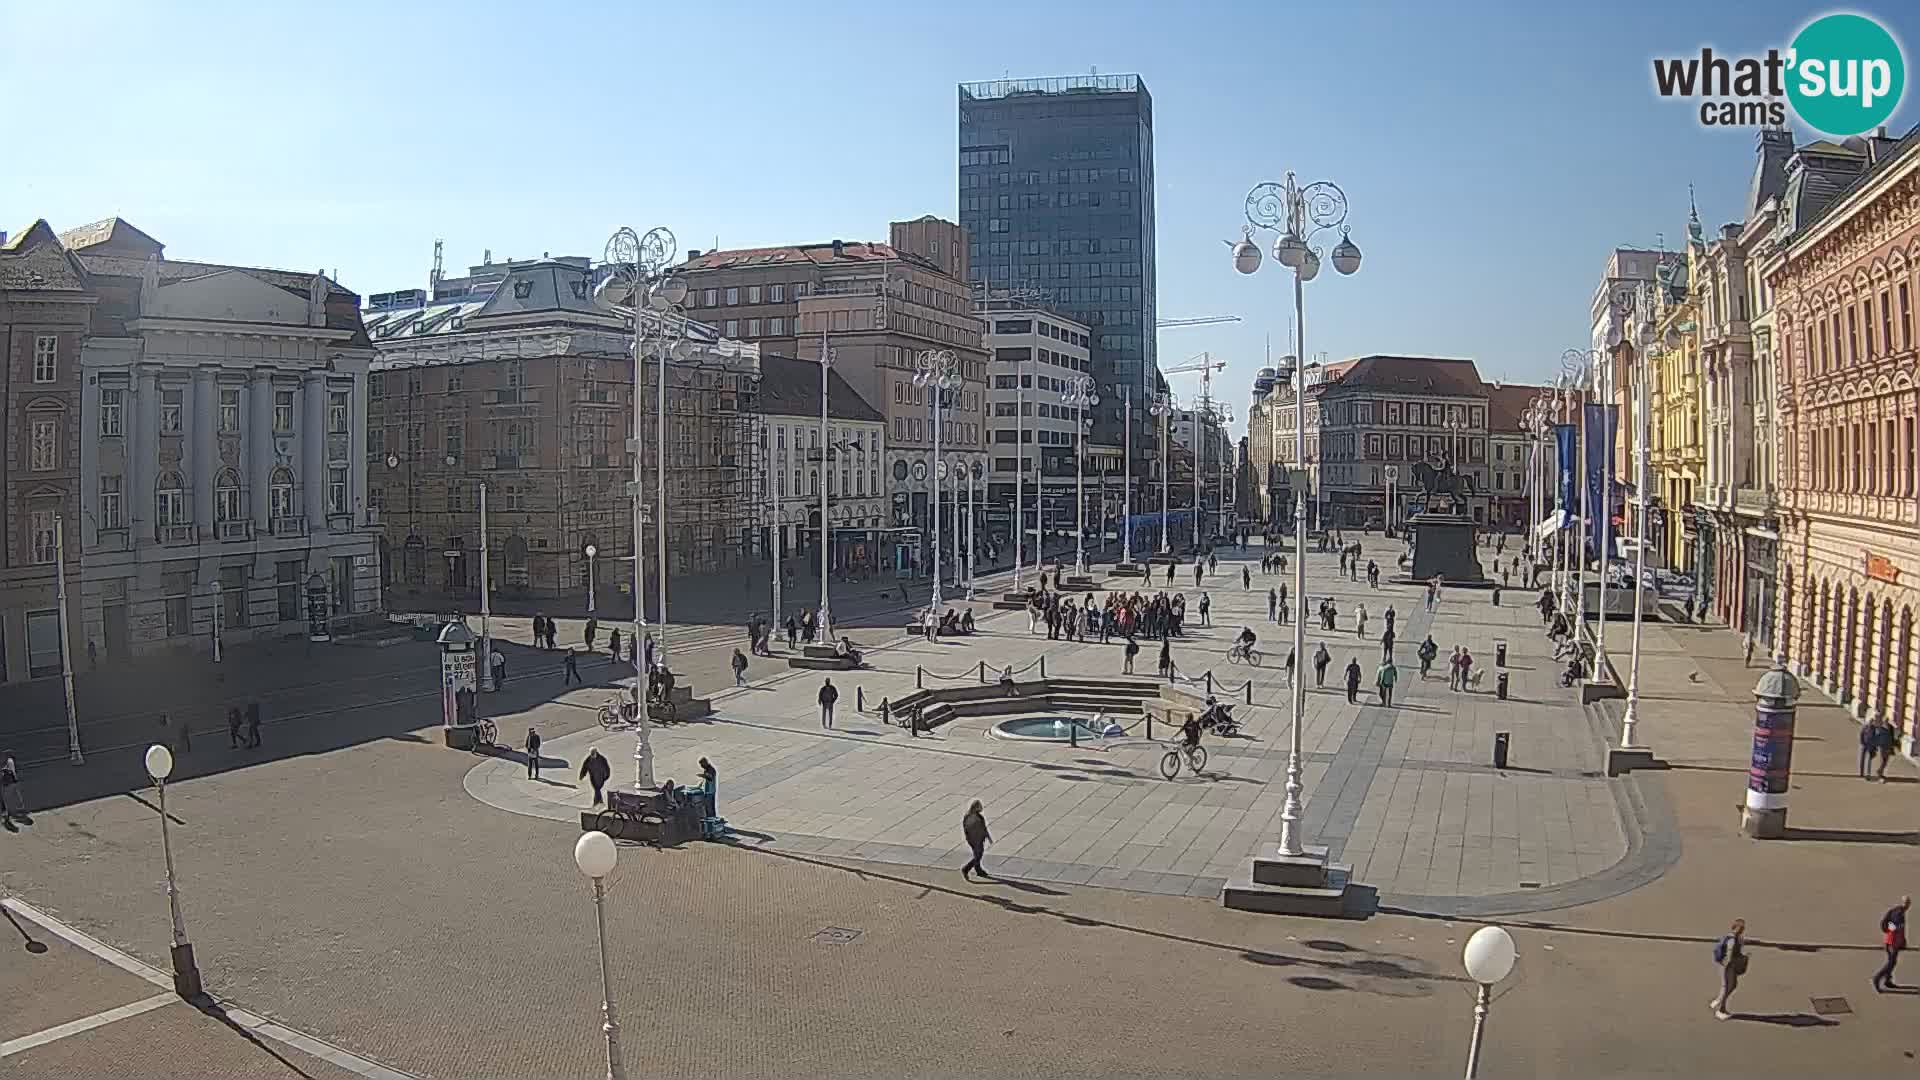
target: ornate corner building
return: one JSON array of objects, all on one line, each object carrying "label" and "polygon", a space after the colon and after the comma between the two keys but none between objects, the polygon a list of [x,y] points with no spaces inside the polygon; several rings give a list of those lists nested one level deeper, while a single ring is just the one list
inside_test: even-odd
[{"label": "ornate corner building", "polygon": [[1777,244],[1764,256],[1764,284],[1773,291],[1779,355],[1777,397],[1782,559],[1776,616],[1782,649],[1802,672],[1862,718],[1880,714],[1909,736],[1915,733],[1920,674],[1915,623],[1920,607],[1920,451],[1920,363],[1916,362],[1914,295],[1920,291],[1920,137],[1911,132],[1898,142],[1879,137],[1803,146],[1789,163]]}]

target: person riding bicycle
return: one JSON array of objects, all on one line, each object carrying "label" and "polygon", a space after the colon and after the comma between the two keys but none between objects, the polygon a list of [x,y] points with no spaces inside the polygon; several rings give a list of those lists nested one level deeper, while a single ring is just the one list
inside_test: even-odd
[{"label": "person riding bicycle", "polygon": [[1243,657],[1252,649],[1257,640],[1257,636],[1250,628],[1243,626],[1241,631],[1235,640],[1235,648]]},{"label": "person riding bicycle", "polygon": [[1202,731],[1202,723],[1199,717],[1189,713],[1187,720],[1181,725],[1182,739],[1182,745],[1189,749],[1197,748],[1200,744]]}]

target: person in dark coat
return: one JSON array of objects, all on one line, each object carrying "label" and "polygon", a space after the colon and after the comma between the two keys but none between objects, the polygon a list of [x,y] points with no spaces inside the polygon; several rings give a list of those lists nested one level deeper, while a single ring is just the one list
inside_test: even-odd
[{"label": "person in dark coat", "polygon": [[230,741],[230,748],[240,748],[242,744],[242,717],[241,710],[236,706],[230,706],[227,712],[227,723]]},{"label": "person in dark coat", "polygon": [[530,727],[524,743],[527,761],[528,777],[534,779],[539,779],[541,737],[536,730]]},{"label": "person in dark coat", "polygon": [[1126,638],[1123,654],[1123,674],[1134,674],[1134,663],[1139,651],[1138,641],[1130,634]]},{"label": "person in dark coat", "polygon": [[973,856],[962,869],[963,878],[971,879],[971,875],[977,872],[981,877],[991,879],[991,875],[986,873],[982,864],[985,847],[992,839],[984,818],[982,802],[974,800],[963,818],[963,836]]},{"label": "person in dark coat", "polygon": [[584,633],[584,641],[586,648],[589,652],[594,651],[598,628],[597,619],[590,617],[585,624]]},{"label": "person in dark coat", "polygon": [[1892,980],[1900,952],[1904,950],[1906,943],[1906,916],[1911,903],[1910,896],[1902,896],[1899,902],[1884,914],[1880,923],[1880,928],[1883,938],[1882,944],[1885,952],[1885,961],[1871,979],[1871,984],[1877,992],[1884,992],[1889,989],[1903,989]]},{"label": "person in dark coat", "polygon": [[826,678],[817,698],[821,708],[822,725],[824,729],[832,729],[833,723],[834,706],[837,701],[839,695],[830,678]]},{"label": "person in dark coat", "polygon": [[259,748],[261,744],[260,728],[261,724],[261,709],[258,701],[250,701],[246,707],[245,713],[246,723],[246,730],[244,738],[244,745],[250,748]]},{"label": "person in dark coat", "polygon": [[1351,659],[1345,670],[1347,697],[1349,703],[1357,703],[1362,675],[1362,670],[1356,658]]},{"label": "person in dark coat", "polygon": [[619,629],[615,628],[610,633],[608,642],[610,662],[617,662],[621,657],[621,635]]},{"label": "person in dark coat", "polygon": [[571,646],[564,656],[563,686],[573,682],[583,682],[577,667],[577,653]]},{"label": "person in dark coat", "polygon": [[592,804],[597,806],[603,803],[603,789],[611,774],[611,766],[607,759],[596,749],[590,749],[584,760],[579,775],[590,782],[594,792]]},{"label": "person in dark coat", "polygon": [[745,686],[746,682],[745,675],[748,665],[746,657],[737,648],[733,651],[731,662],[736,687]]}]

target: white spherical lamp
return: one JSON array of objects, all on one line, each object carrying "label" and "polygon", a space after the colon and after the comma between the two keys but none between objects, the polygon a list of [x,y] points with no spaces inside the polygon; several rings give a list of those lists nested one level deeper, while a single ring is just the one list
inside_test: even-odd
[{"label": "white spherical lamp", "polygon": [[1331,253],[1335,270],[1344,276],[1353,274],[1360,268],[1362,257],[1361,251],[1343,231],[1343,238]]},{"label": "white spherical lamp", "polygon": [[1491,986],[1504,980],[1511,972],[1517,958],[1516,946],[1510,934],[1503,927],[1487,926],[1478,930],[1470,937],[1463,950],[1463,963],[1471,979],[1484,986]]},{"label": "white spherical lamp", "polygon": [[617,849],[611,837],[603,831],[592,831],[582,834],[576,843],[574,855],[577,866],[583,874],[591,878],[604,878],[613,870],[617,862]]},{"label": "white spherical lamp", "polygon": [[173,756],[167,746],[156,744],[149,747],[145,755],[145,765],[148,775],[156,781],[161,781],[169,778],[174,763]]},{"label": "white spherical lamp", "polygon": [[1243,274],[1251,274],[1259,268],[1262,260],[1261,249],[1249,238],[1244,238],[1233,246],[1233,263],[1236,270]]},{"label": "white spherical lamp", "polygon": [[688,283],[681,277],[673,277],[666,280],[659,291],[668,304],[677,306],[685,302],[689,293]]},{"label": "white spherical lamp", "polygon": [[1304,282],[1312,281],[1316,278],[1321,265],[1321,259],[1317,253],[1309,249],[1297,269],[1301,279]]},{"label": "white spherical lamp", "polygon": [[1287,268],[1296,270],[1300,269],[1310,251],[1304,240],[1296,232],[1288,231],[1276,240],[1273,251],[1274,257]]}]

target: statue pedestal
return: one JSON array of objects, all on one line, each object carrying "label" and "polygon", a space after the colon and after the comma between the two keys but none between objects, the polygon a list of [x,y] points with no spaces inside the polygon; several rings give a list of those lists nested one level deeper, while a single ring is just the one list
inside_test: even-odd
[{"label": "statue pedestal", "polygon": [[1413,538],[1413,554],[1410,577],[1414,583],[1429,581],[1437,576],[1447,585],[1483,586],[1489,583],[1476,554],[1475,543],[1476,525],[1467,515],[1450,513],[1419,513],[1408,518],[1407,527]]}]

